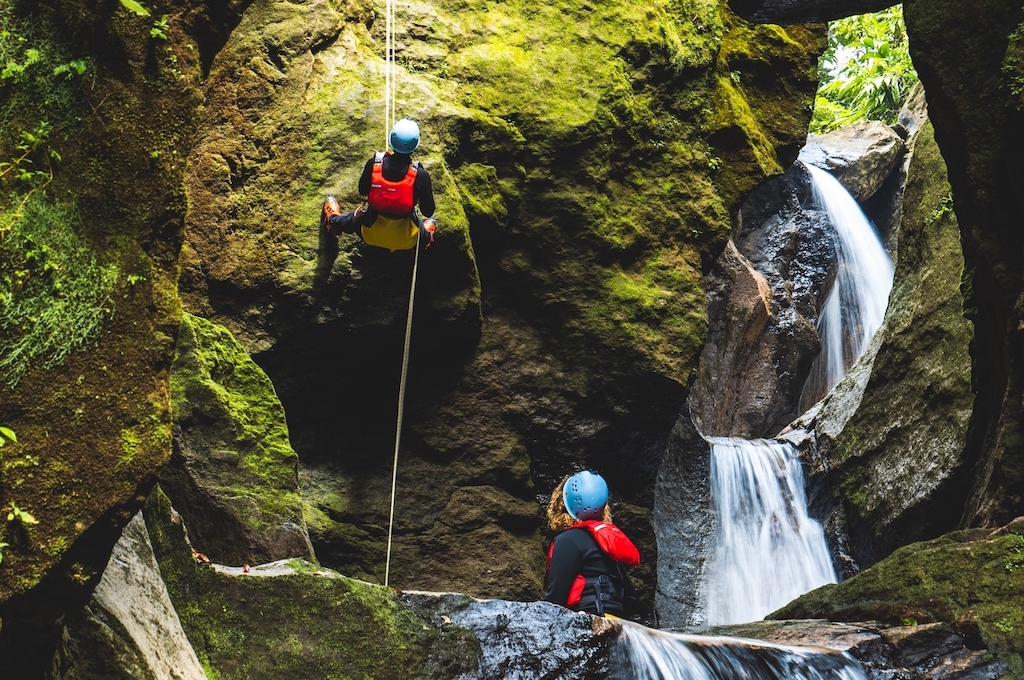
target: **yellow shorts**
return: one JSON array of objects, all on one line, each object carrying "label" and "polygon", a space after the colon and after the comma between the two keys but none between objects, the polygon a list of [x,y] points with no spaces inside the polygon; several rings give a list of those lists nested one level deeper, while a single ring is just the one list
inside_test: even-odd
[{"label": "yellow shorts", "polygon": [[362,226],[361,231],[362,238],[367,244],[387,249],[393,252],[400,250],[409,250],[417,247],[419,239],[419,227],[411,217],[393,218],[378,215],[374,223],[370,227]]}]

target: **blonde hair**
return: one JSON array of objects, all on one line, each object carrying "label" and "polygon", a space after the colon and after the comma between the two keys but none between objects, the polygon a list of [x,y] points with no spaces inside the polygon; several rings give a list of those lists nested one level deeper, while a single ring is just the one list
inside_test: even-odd
[{"label": "blonde hair", "polygon": [[[558,533],[579,522],[569,514],[565,506],[563,495],[564,485],[572,475],[566,475],[553,491],[549,500],[546,512],[550,531]],[[612,523],[612,515],[606,502],[601,519],[605,522]]]}]

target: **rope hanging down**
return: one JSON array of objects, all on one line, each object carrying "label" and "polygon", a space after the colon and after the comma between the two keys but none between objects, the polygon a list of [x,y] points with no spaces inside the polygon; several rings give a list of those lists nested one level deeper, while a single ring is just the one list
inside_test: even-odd
[{"label": "rope hanging down", "polygon": [[391,494],[391,500],[384,585],[388,586],[389,580],[396,493],[398,459],[403,419],[405,394],[410,352],[414,302],[420,249],[419,241],[416,245],[410,292],[402,369],[399,392],[397,421],[394,452],[394,457]]},{"label": "rope hanging down", "polygon": [[[391,496],[384,584],[387,588],[389,582],[397,483],[397,474],[400,444],[404,413],[404,406],[410,351],[414,304],[420,247],[419,238],[417,238],[410,290],[401,377],[400,381],[391,491]],[[386,54],[385,77],[385,142],[384,149],[388,148],[390,130],[394,127],[395,111],[394,97],[395,93],[394,54],[395,0],[386,0]]]}]

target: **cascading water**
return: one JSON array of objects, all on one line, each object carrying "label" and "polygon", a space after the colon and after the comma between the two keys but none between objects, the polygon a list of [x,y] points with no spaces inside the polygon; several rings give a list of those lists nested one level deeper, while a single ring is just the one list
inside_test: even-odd
[{"label": "cascading water", "polygon": [[819,168],[805,164],[810,174],[816,203],[825,210],[834,228],[837,259],[837,272],[833,286],[819,315],[817,328],[822,347],[814,362],[802,392],[800,410],[805,410],[825,396],[842,378],[848,369],[864,351],[883,320],[893,282],[894,270],[892,261],[871,224],[856,201],[834,176]]},{"label": "cascading water", "polygon": [[[711,494],[717,523],[704,590],[704,618],[711,625],[755,621],[811,589],[837,581],[821,526],[807,516],[803,474],[795,447],[776,441],[711,438]],[[893,281],[894,267],[873,228],[854,199],[832,175],[808,165],[816,201],[827,214],[835,230],[837,274],[819,318],[818,331],[823,346],[801,395],[802,404],[815,403],[838,383],[867,346],[883,319]]]},{"label": "cascading water", "polygon": [[757,620],[806,592],[822,585],[837,582],[822,527],[808,516],[803,471],[796,449],[791,444],[770,440],[747,440],[735,438],[711,438],[711,493],[717,524],[710,564],[705,607],[707,623],[717,625]]},{"label": "cascading water", "polygon": [[622,680],[733,680],[740,677],[749,680],[865,680],[865,675],[859,663],[845,654],[830,649],[788,647],[759,641],[734,638],[686,635],[650,629],[624,621],[613,655],[612,677]]}]

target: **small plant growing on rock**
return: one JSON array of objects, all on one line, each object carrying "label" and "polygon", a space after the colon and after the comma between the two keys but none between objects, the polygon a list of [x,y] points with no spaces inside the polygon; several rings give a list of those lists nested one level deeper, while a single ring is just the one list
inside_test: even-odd
[{"label": "small plant growing on rock", "polygon": [[22,526],[36,525],[40,522],[31,514],[18,506],[13,502],[11,502],[7,518],[7,522],[15,521],[19,522]]}]

